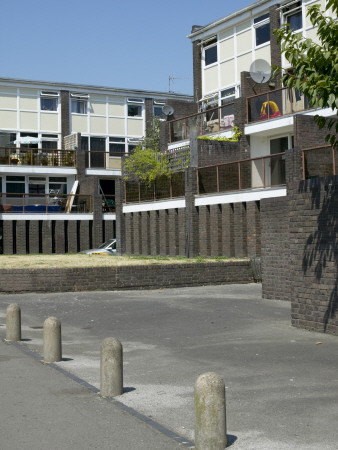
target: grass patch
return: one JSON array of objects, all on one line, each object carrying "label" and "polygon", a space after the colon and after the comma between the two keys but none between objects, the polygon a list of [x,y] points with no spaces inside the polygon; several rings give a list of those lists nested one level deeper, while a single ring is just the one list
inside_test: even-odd
[{"label": "grass patch", "polygon": [[171,264],[198,263],[238,260],[247,260],[247,258],[235,259],[231,259],[224,257],[217,257],[213,258],[203,257],[188,258],[182,257],[155,256],[151,257],[145,256],[122,256],[100,255],[74,254],[33,255],[0,255],[0,269],[41,268],[90,267],[122,266],[160,264],[167,265]]}]

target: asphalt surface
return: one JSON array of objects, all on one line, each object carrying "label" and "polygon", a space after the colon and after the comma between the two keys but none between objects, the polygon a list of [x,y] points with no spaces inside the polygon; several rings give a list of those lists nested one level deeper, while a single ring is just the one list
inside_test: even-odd
[{"label": "asphalt surface", "polygon": [[[295,329],[290,326],[290,303],[261,299],[261,285],[251,284],[143,291],[85,292],[81,293],[0,295],[0,334],[5,335],[5,317],[7,304],[18,303],[22,311],[22,341],[18,346],[42,356],[42,325],[47,316],[56,316],[62,321],[63,361],[52,367],[44,365],[30,354],[21,352],[16,346],[0,343],[0,376],[1,402],[0,415],[1,449],[46,448],[45,439],[52,439],[55,448],[170,449],[191,447],[194,435],[193,386],[199,374],[213,370],[222,376],[226,384],[228,441],[232,450],[294,450],[337,449],[338,396],[337,337]],[[124,351],[124,394],[112,402],[101,399],[97,393],[99,386],[99,343],[106,337],[117,337],[122,342]],[[20,435],[32,437],[32,446],[21,446]]]}]

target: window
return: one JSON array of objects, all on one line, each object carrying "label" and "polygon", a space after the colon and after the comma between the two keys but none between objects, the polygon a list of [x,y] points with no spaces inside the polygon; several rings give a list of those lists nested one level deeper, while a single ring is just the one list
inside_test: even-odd
[{"label": "window", "polygon": [[120,156],[125,153],[125,138],[114,137],[110,137],[112,138],[109,138],[109,155],[112,156]]},{"label": "window", "polygon": [[41,111],[57,111],[58,99],[56,98],[41,98],[40,101],[40,105]]},{"label": "window", "polygon": [[258,46],[270,41],[270,26],[269,13],[267,13],[254,19],[254,26],[255,32],[256,46]]},{"label": "window", "polygon": [[[25,192],[25,177],[23,176],[7,176],[6,179],[6,192],[13,195],[9,196],[12,198],[13,197],[23,197],[19,194],[24,194]],[[14,194],[18,194],[19,195],[14,195]]]},{"label": "window", "polygon": [[155,101],[154,99],[153,104],[153,116],[155,117],[162,118],[164,115],[163,111],[163,107],[165,104],[165,102],[161,101]]},{"label": "window", "polygon": [[283,24],[288,23],[290,27],[290,30],[295,31],[302,29],[302,2],[300,1],[291,1],[282,7],[283,15]]},{"label": "window", "polygon": [[67,178],[65,177],[49,177],[49,193],[51,194],[55,193],[56,194],[67,194]]},{"label": "window", "polygon": [[81,114],[87,114],[87,101],[81,100],[71,100],[71,111],[72,113]]},{"label": "window", "polygon": [[128,104],[128,116],[131,117],[141,117],[142,115],[142,106],[136,105]]},{"label": "window", "polygon": [[205,49],[205,64],[206,66],[214,63],[217,62],[217,44],[214,45]]},{"label": "window", "polygon": [[57,111],[59,93],[58,92],[46,91],[41,91],[40,96],[40,107],[42,111]]},{"label": "window", "polygon": [[221,91],[221,105],[224,105],[231,102],[235,99],[236,89],[234,86],[233,88],[231,88]]}]

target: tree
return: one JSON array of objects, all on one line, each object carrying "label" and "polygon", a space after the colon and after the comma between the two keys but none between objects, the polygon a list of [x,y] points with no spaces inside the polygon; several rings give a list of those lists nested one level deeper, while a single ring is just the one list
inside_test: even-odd
[{"label": "tree", "polygon": [[156,179],[156,177],[163,175],[168,175],[168,167],[167,158],[160,153],[159,145],[160,141],[160,133],[159,120],[155,119],[152,127],[145,138],[142,141],[135,149],[133,153],[128,157],[126,159],[123,166],[123,177],[126,181],[133,179],[149,184]]},{"label": "tree", "polygon": [[[307,13],[313,26],[317,28],[317,33],[319,40],[318,44],[310,39],[303,39],[301,34],[292,32],[288,24],[274,31],[278,41],[281,45],[281,51],[289,62],[293,69],[292,73],[285,73],[282,80],[286,86],[295,88],[302,92],[309,98],[311,105],[315,108],[331,108],[334,112],[338,107],[338,21],[331,18],[338,16],[338,0],[328,0],[325,11],[320,11],[320,5],[310,6]],[[327,118],[317,115],[314,118],[320,129],[327,125],[329,132],[325,139],[333,146],[338,148],[338,142],[337,138],[338,126],[337,118]],[[281,68],[275,68],[276,74]]]}]

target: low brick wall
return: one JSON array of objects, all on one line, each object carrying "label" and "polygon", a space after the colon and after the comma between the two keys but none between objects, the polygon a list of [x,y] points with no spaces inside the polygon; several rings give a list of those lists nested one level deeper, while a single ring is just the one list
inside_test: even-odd
[{"label": "low brick wall", "polygon": [[79,268],[63,269],[59,268],[47,269],[0,269],[0,293],[47,292],[88,291],[101,291],[128,289],[150,289],[174,287],[209,285],[237,283],[248,283],[253,282],[253,275],[250,261],[236,261],[232,262],[222,261],[222,262],[167,265],[129,266],[111,267]]}]

